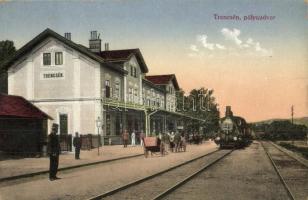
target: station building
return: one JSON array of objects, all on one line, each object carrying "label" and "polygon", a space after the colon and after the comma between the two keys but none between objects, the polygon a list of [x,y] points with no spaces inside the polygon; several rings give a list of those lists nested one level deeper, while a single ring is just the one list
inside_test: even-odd
[{"label": "station building", "polygon": [[51,123],[59,123],[59,133],[63,135],[78,132],[82,134],[100,134],[103,138],[104,144],[117,144],[121,142],[121,134],[126,128],[130,133],[135,130],[136,134],[144,131],[147,135],[170,131],[175,131],[179,128],[184,129],[188,123],[198,123],[203,121],[176,112],[176,93],[179,87],[175,74],[148,76],[148,68],[139,49],[109,50],[109,44],[105,43],[105,50],[101,50],[101,40],[95,30],[90,33],[89,48],[71,41],[71,33],[65,33],[64,37],[50,29],[46,29],[17,51],[13,58],[5,64],[8,75],[8,94],[22,96],[46,113],[50,118],[47,123],[50,131]]}]

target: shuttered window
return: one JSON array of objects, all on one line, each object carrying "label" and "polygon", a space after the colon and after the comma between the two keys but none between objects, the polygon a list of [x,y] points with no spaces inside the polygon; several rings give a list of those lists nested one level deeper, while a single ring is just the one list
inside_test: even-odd
[{"label": "shuttered window", "polygon": [[51,65],[51,53],[43,53],[43,65]]},{"label": "shuttered window", "polygon": [[105,82],[105,96],[106,98],[110,98],[110,82],[111,81],[107,80]]},{"label": "shuttered window", "polygon": [[62,65],[63,63],[63,53],[61,52],[56,52],[55,55],[55,65]]}]

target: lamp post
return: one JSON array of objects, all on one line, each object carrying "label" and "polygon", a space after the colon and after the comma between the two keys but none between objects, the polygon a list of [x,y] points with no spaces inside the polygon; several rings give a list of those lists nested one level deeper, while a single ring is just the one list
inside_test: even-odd
[{"label": "lamp post", "polygon": [[100,137],[99,130],[101,126],[102,123],[100,118],[99,115],[96,121],[96,125],[98,133],[98,156],[100,153],[99,149],[100,145]]}]

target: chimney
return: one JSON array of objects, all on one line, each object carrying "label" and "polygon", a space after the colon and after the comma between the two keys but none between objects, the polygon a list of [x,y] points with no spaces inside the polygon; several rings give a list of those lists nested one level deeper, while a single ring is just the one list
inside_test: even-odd
[{"label": "chimney", "polygon": [[97,53],[101,52],[101,42],[100,35],[97,35],[97,31],[91,31],[90,33],[89,48],[91,51]]},{"label": "chimney", "polygon": [[69,32],[65,33],[64,32],[64,37],[69,40],[71,40],[71,33],[67,33]]},{"label": "chimney", "polygon": [[226,117],[232,117],[233,116],[233,112],[231,110],[231,106],[226,106],[225,118]]},{"label": "chimney", "polygon": [[105,43],[105,51],[109,51],[109,43]]}]

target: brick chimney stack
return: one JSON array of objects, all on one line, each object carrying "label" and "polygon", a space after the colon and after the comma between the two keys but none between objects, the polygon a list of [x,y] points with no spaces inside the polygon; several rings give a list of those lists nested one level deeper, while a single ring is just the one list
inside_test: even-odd
[{"label": "brick chimney stack", "polygon": [[71,40],[71,33],[67,32],[65,34],[64,32],[64,37],[69,40]]},{"label": "brick chimney stack", "polygon": [[109,51],[109,43],[105,43],[105,51]]},{"label": "brick chimney stack", "polygon": [[97,31],[91,31],[90,34],[91,32],[89,43],[89,48],[92,52],[97,53],[101,52],[101,43],[100,34],[97,34]]}]

